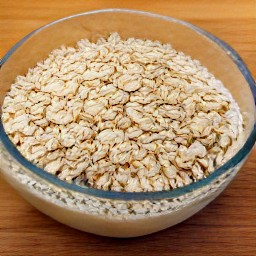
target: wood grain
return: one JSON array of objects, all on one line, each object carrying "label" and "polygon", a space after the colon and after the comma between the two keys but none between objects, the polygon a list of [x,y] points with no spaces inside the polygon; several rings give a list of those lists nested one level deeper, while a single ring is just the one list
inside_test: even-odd
[{"label": "wood grain", "polygon": [[[0,179],[0,256],[81,255],[138,255],[237,255],[256,256],[256,148],[234,181],[223,194],[203,210],[188,220],[174,227],[149,236],[132,239],[116,239],[100,237],[77,231],[60,224],[40,213],[27,203],[4,181]],[[221,38],[232,46],[242,57],[255,78],[256,75],[256,0],[233,0],[211,1],[195,0],[173,1],[164,0],[152,1],[131,0],[127,1],[108,0],[104,1],[82,0],[73,1],[57,0],[31,1],[27,0],[11,1],[0,0],[0,58],[15,43],[31,31],[49,22],[65,16],[90,10],[108,8],[128,8],[149,11],[171,16],[185,20],[199,26]]]}]

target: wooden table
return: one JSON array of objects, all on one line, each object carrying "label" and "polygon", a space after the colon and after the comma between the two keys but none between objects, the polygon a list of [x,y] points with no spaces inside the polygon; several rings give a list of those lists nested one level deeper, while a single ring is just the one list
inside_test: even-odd
[{"label": "wooden table", "polygon": [[[149,236],[132,239],[118,239],[106,238],[80,232],[60,224],[40,213],[27,203],[4,181],[0,178],[0,256],[77,255],[165,255],[244,255],[255,256],[256,254],[256,148],[253,152],[235,180],[223,194],[203,210],[188,220],[172,228]],[[224,40],[237,50],[248,66],[252,74],[256,77],[256,0],[218,1],[189,0],[181,1],[156,0],[150,1],[132,0],[128,1],[76,0],[77,1],[57,0],[32,1],[26,0],[12,1],[0,0],[0,58],[16,42],[33,30],[49,22],[68,15],[95,9],[112,8],[128,8],[149,11],[171,16],[188,21],[209,31]]]}]

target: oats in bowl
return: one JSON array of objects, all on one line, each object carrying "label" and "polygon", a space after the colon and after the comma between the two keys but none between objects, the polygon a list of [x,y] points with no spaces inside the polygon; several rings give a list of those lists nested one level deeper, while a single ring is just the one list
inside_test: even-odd
[{"label": "oats in bowl", "polygon": [[[233,49],[216,37],[191,24],[171,17],[131,10],[110,9],[89,12],[71,16],[51,23],[29,34],[11,49],[0,61],[0,104],[4,107],[0,122],[0,153],[1,163],[0,174],[30,203],[43,213],[64,224],[80,230],[100,235],[115,237],[133,237],[149,234],[173,226],[190,217],[210,203],[224,190],[237,174],[255,143],[256,134],[255,113],[256,92],[255,82],[245,64]],[[110,31],[119,31],[121,38],[115,33],[110,36]],[[202,65],[208,68],[212,75]],[[214,76],[223,82],[224,86]],[[152,39],[142,40],[133,38]]]},{"label": "oats in bowl", "polygon": [[62,47],[53,51],[44,61],[40,62],[24,76],[18,76],[4,100],[2,120],[6,132],[23,156],[48,172],[56,175],[63,180],[100,189],[129,192],[139,192],[168,190],[183,186],[204,178],[229,159],[243,128],[243,120],[238,106],[228,90],[199,62],[174,49],[169,45],[154,41],[131,38],[123,41],[117,33],[113,33],[107,38],[100,37],[95,44],[86,39],[79,41],[76,47]]}]

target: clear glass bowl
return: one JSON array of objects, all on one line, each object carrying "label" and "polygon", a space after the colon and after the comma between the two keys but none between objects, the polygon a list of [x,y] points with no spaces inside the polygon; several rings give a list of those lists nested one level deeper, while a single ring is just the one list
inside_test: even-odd
[{"label": "clear glass bowl", "polygon": [[161,230],[176,224],[188,218],[204,207],[221,193],[238,172],[255,142],[256,133],[255,122],[255,100],[256,96],[255,83],[247,68],[237,53],[228,45],[214,36],[186,22],[164,16],[139,11],[116,9],[108,9],[79,14],[58,20],[32,32],[14,46],[4,57],[1,62],[0,76],[1,92],[0,100],[1,104],[7,91],[17,75],[26,73],[27,69],[46,57],[52,50],[62,45],[74,45],[79,39],[86,38],[94,40],[101,35],[106,35],[117,30],[123,38],[134,37],[155,40],[170,44],[176,49],[201,61],[231,92],[245,116],[245,141],[239,151],[227,162],[206,178],[187,186],[169,191],[137,193],[128,193],[98,190],[67,183],[44,171],[22,157],[5,133],[1,122],[0,125],[0,139],[1,173],[8,182],[28,201],[42,212],[61,222],[77,229],[101,235],[116,237],[131,237],[144,235]]}]

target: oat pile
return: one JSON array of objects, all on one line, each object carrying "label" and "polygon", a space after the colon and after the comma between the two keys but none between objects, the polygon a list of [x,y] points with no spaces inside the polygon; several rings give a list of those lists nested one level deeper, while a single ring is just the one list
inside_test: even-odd
[{"label": "oat pile", "polygon": [[116,32],[105,38],[99,38],[95,44],[86,39],[78,42],[76,47],[62,47],[53,51],[48,58],[31,68],[25,76],[18,76],[4,100],[2,119],[6,132],[23,156],[48,172],[57,175],[60,179],[81,184],[85,184],[99,189],[131,192],[168,190],[183,186],[204,178],[227,160],[227,152],[231,150],[242,131],[242,117],[238,106],[227,89],[196,60],[174,50],[170,45],[152,41],[130,38],[123,41]]}]

